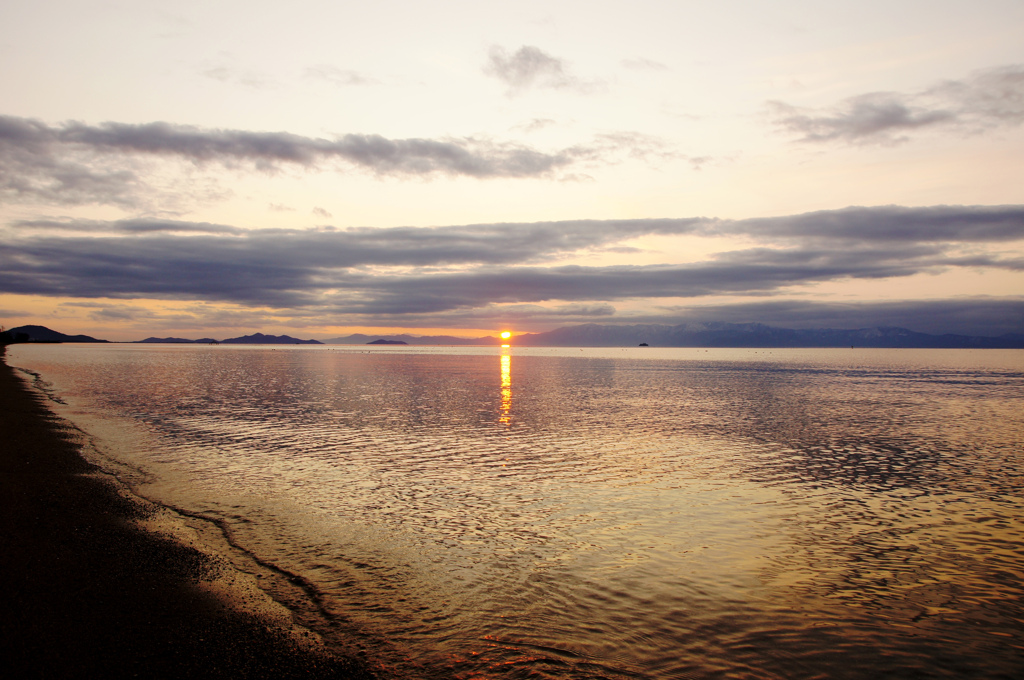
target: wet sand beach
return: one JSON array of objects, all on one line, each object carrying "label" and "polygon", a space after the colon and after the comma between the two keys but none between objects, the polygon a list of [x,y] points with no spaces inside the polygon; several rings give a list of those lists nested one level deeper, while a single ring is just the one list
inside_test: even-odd
[{"label": "wet sand beach", "polygon": [[274,621],[233,607],[201,586],[212,571],[224,568],[199,550],[138,526],[154,509],[124,493],[80,455],[77,431],[46,409],[44,398],[26,386],[6,363],[0,363],[0,576],[4,588],[0,600],[0,656],[5,678],[138,677],[285,678],[375,678],[362,662],[336,657],[314,643],[302,644],[291,630]]}]

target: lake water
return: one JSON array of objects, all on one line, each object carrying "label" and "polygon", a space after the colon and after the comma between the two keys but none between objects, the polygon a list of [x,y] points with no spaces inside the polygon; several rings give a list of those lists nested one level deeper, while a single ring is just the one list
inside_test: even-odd
[{"label": "lake water", "polygon": [[219,523],[239,546],[306,584],[303,592],[266,577],[266,587],[331,644],[358,644],[394,674],[430,678],[712,678],[1023,677],[1024,657],[1024,352],[1011,350],[773,350],[171,346],[121,345],[18,345],[8,349],[8,364],[38,372],[67,406],[60,411],[97,437],[104,453],[133,467],[129,478],[138,493]]}]

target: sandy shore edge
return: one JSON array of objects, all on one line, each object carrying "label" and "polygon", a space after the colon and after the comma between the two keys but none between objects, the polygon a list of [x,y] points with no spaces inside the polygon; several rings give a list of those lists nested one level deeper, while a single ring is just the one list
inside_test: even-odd
[{"label": "sandy shore edge", "polygon": [[47,408],[42,394],[27,387],[5,360],[0,346],[0,575],[4,588],[0,621],[0,648],[7,668],[17,670],[15,677],[87,677],[338,678],[376,678],[363,660],[342,658],[324,649],[317,638],[292,624],[287,611],[258,591],[249,579],[207,549],[167,510],[133,496],[81,455],[82,434]]}]

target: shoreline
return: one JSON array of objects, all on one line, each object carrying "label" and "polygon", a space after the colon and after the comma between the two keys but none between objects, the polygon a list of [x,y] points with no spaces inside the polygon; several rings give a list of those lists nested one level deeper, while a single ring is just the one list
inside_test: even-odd
[{"label": "shoreline", "polygon": [[228,562],[198,548],[160,516],[161,508],[127,493],[81,454],[80,432],[48,409],[41,393],[30,389],[7,363],[4,348],[0,347],[0,542],[0,572],[5,588],[0,620],[0,651],[14,677],[86,677],[345,678],[359,680],[377,677],[362,659],[340,657],[324,648],[317,637],[295,626],[286,613],[261,612],[259,602],[231,590],[236,575]]}]

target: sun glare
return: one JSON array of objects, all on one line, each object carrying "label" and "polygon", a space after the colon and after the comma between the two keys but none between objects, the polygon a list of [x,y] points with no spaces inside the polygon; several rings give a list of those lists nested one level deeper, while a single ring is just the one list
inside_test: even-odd
[{"label": "sun glare", "polygon": [[512,334],[510,331],[503,331],[499,334],[501,338],[507,340],[511,338]]}]

